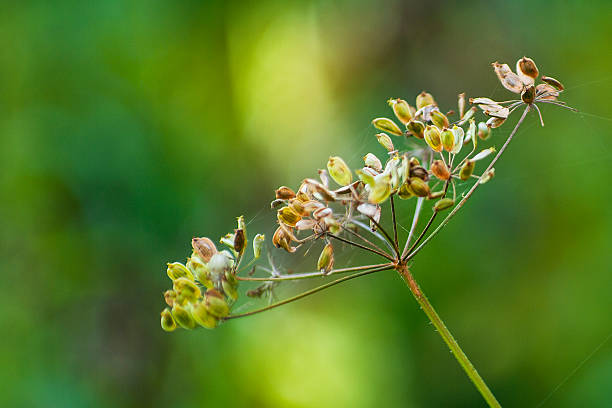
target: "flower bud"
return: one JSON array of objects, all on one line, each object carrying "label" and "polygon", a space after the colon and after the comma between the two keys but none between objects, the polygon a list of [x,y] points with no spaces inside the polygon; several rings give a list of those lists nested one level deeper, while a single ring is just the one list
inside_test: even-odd
[{"label": "flower bud", "polygon": [[420,139],[423,139],[424,135],[425,126],[422,122],[412,119],[414,120],[409,121],[406,127],[410,134]]},{"label": "flower bud", "polygon": [[446,129],[441,132],[440,136],[443,148],[447,151],[451,151],[453,149],[455,142],[454,134],[451,130],[447,129]]},{"label": "flower bud", "polygon": [[278,199],[284,200],[288,200],[294,198],[295,198],[296,195],[294,191],[288,187],[284,186],[280,186],[275,192],[277,200]]},{"label": "flower bud", "polygon": [[222,285],[223,291],[228,297],[234,301],[237,300],[238,296],[237,287],[238,289],[238,282],[235,276],[231,272],[226,272],[222,280]]},{"label": "flower bud", "polygon": [[396,123],[390,119],[386,118],[377,118],[372,121],[374,126],[378,129],[392,134],[398,136],[402,136],[403,133]]},{"label": "flower bud", "polygon": [[535,98],[535,88],[533,85],[529,85],[531,86],[527,86],[522,92],[521,94],[521,98],[525,104],[532,104]]},{"label": "flower bud", "polygon": [[191,303],[196,300],[202,295],[199,288],[193,281],[186,278],[177,278],[173,283],[173,288],[177,295],[177,299],[182,301],[183,300]]},{"label": "flower bud", "polygon": [[488,119],[486,123],[486,126],[490,128],[495,128],[499,127],[504,123],[506,119],[499,118],[495,117],[492,117]]},{"label": "flower bud", "polygon": [[462,128],[455,125],[456,126],[453,126],[452,130],[454,137],[454,144],[451,150],[449,151],[453,154],[457,154],[460,152],[464,142],[463,142],[465,134],[463,129]]},{"label": "flower bud", "polygon": [[253,250],[254,258],[257,259],[261,256],[262,249],[265,241],[265,235],[263,234],[258,234],[254,237],[253,242]]},{"label": "flower bud", "polygon": [[301,219],[301,216],[294,211],[291,207],[286,206],[277,211],[277,215],[278,221],[282,223],[289,226],[294,227],[297,222]]},{"label": "flower bud", "polygon": [[380,133],[376,135],[376,137],[380,145],[382,145],[386,150],[390,152],[395,150],[394,146],[391,139],[387,134],[383,133]]},{"label": "flower bud", "polygon": [[494,177],[495,173],[495,169],[493,168],[490,169],[490,170],[484,173],[480,180],[480,184],[484,184]]},{"label": "flower bud", "polygon": [[208,238],[204,237],[202,238],[192,238],[192,247],[195,252],[204,263],[208,263],[212,256],[217,253],[217,249],[212,240]]},{"label": "flower bud", "polygon": [[317,270],[325,273],[323,274],[328,274],[332,269],[334,264],[334,260],[333,247],[329,242],[323,249],[319,257],[317,265]]},{"label": "flower bud", "polygon": [[388,198],[390,194],[392,189],[391,185],[392,181],[392,175],[389,173],[383,173],[374,177],[374,183],[370,187],[370,192],[368,196],[368,199],[370,203],[378,204],[384,202]]},{"label": "flower bud", "polygon": [[410,188],[408,183],[404,183],[400,188],[398,192],[398,194],[399,198],[404,200],[412,198],[414,195],[411,189]]},{"label": "flower bud", "polygon": [[212,287],[213,283],[211,279],[210,271],[208,265],[203,263],[203,262],[197,255],[193,254],[187,261],[187,267],[196,277],[201,284],[208,288]]},{"label": "flower bud", "polygon": [[[479,138],[483,140],[487,140],[490,137],[491,133],[491,128],[484,122],[479,122],[478,125],[478,129],[477,134]],[[473,141],[474,145],[474,150],[476,147],[476,140]]]},{"label": "flower bud", "polygon": [[417,110],[429,105],[434,105],[436,104],[434,99],[432,95],[424,91],[422,91],[416,98],[416,108]]},{"label": "flower bud", "polygon": [[431,120],[435,126],[439,128],[440,129],[445,129],[449,127],[449,121],[447,117],[443,113],[438,110],[435,110],[431,112]]},{"label": "flower bud", "polygon": [[196,323],[192,316],[190,312],[187,308],[175,303],[172,309],[172,316],[178,325],[186,329],[190,330],[196,327]]},{"label": "flower bud", "polygon": [[347,165],[342,158],[336,156],[334,157],[330,157],[327,164],[327,168],[331,177],[339,184],[344,186],[350,184],[352,181],[352,175],[351,171]]},{"label": "flower bud", "polygon": [[439,212],[450,208],[455,205],[454,204],[454,200],[450,198],[443,198],[435,203],[434,208],[433,206],[434,211]]},{"label": "flower bud", "polygon": [[368,153],[363,159],[366,167],[370,167],[379,172],[382,171],[382,164],[380,160],[373,154],[372,153]]},{"label": "flower bud", "polygon": [[430,191],[428,183],[417,177],[411,177],[408,181],[409,186],[413,194],[419,197],[427,197]]},{"label": "flower bud", "polygon": [[411,110],[409,104],[405,100],[399,99],[390,99],[388,102],[392,108],[397,118],[401,122],[405,125],[412,117]]},{"label": "flower bud", "polygon": [[481,160],[487,157],[496,151],[495,147],[489,147],[491,148],[484,149],[472,158],[471,161],[476,161]]},{"label": "flower bud", "polygon": [[473,173],[475,166],[475,162],[471,160],[466,160],[462,167],[460,171],[459,176],[461,180],[465,181],[469,179]]},{"label": "flower bud", "polygon": [[446,180],[450,179],[450,172],[448,168],[445,163],[441,160],[436,160],[431,164],[431,169],[433,173],[438,179],[442,180]]},{"label": "flower bud", "polygon": [[170,309],[166,308],[161,312],[161,326],[163,330],[167,332],[171,332],[175,330],[177,327],[176,323],[170,311]]},{"label": "flower bud", "polygon": [[445,193],[444,190],[440,190],[440,191],[429,193],[431,194],[427,197],[430,199],[436,199],[441,197],[444,196]]},{"label": "flower bud", "polygon": [[218,318],[209,313],[208,308],[204,302],[198,302],[193,308],[192,315],[195,321],[201,326],[206,328],[211,329],[215,328],[218,324]]},{"label": "flower bud", "polygon": [[206,291],[205,302],[209,313],[219,318],[223,318],[229,314],[229,307],[222,294],[212,288]]},{"label": "flower bud", "polygon": [[173,290],[168,290],[164,292],[164,299],[167,305],[171,307],[173,306],[177,296],[176,292]]},{"label": "flower bud", "polygon": [[167,274],[170,279],[174,281],[175,280],[182,277],[187,278],[190,280],[194,280],[194,277],[191,271],[185,266],[182,263],[176,262],[172,263],[167,263]]},{"label": "flower bud", "polygon": [[433,150],[437,152],[441,152],[443,148],[441,138],[440,132],[438,128],[434,126],[427,126],[424,133],[424,138],[429,147]]}]

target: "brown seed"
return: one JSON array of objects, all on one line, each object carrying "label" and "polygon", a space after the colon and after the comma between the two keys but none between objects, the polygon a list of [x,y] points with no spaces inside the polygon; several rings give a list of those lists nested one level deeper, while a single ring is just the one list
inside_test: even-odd
[{"label": "brown seed", "polygon": [[213,242],[213,241],[205,237],[200,238],[192,238],[192,248],[204,263],[208,263],[214,254],[218,253],[216,247]]},{"label": "brown seed", "polygon": [[282,186],[277,189],[275,193],[277,199],[286,200],[294,198],[296,195],[294,191],[288,187],[284,186]]},{"label": "brown seed", "polygon": [[436,160],[431,164],[431,169],[433,173],[438,179],[442,180],[446,180],[450,179],[450,172],[448,168],[445,163],[441,160]]},{"label": "brown seed", "polygon": [[[532,104],[535,98],[535,88],[533,85],[529,85],[531,86],[526,87],[521,94],[521,99],[527,104]],[[502,117],[502,119],[506,119],[504,118]]]},{"label": "brown seed", "polygon": [[517,73],[521,78],[525,77],[529,78],[531,82],[529,80],[525,83],[526,85],[533,84],[533,80],[535,80],[539,75],[539,71],[534,61],[527,57],[523,57],[517,61],[516,69]]}]

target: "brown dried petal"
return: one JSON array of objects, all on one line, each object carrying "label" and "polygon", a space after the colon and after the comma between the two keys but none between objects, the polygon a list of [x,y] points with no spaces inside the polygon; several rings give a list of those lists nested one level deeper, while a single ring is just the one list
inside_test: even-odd
[{"label": "brown dried petal", "polygon": [[332,215],[333,213],[332,209],[327,207],[322,207],[324,208],[319,208],[312,213],[313,217],[317,220],[319,220],[328,216]]},{"label": "brown dried petal", "polygon": [[317,223],[317,221],[313,219],[302,219],[296,223],[296,227],[298,231],[307,230],[309,230],[313,228]]},{"label": "brown dried petal", "polygon": [[556,100],[559,95],[559,91],[558,91],[552,86],[546,83],[542,84],[540,84],[536,86],[536,95],[539,99],[550,100]]},{"label": "brown dried petal", "polygon": [[282,186],[277,189],[275,193],[276,195],[276,199],[286,200],[294,198],[296,195],[294,191],[288,187],[284,186]]},{"label": "brown dried petal", "polygon": [[213,242],[213,241],[205,237],[199,238],[192,238],[192,248],[204,263],[208,263],[214,254],[218,253],[216,247]]},{"label": "brown dried petal", "polygon": [[564,86],[557,80],[551,77],[546,76],[542,76],[541,80],[555,88],[560,91],[562,91],[564,90]]},{"label": "brown dried petal", "polygon": [[507,64],[499,64],[498,62],[494,62],[492,65],[498,78],[503,86],[510,91],[518,94],[522,92],[524,85],[520,78],[517,74],[513,73]]},{"label": "brown dried petal", "polygon": [[534,80],[539,76],[539,71],[534,61],[527,57],[523,57],[517,61],[516,67],[516,71],[519,76],[524,81],[526,85],[533,84]]}]

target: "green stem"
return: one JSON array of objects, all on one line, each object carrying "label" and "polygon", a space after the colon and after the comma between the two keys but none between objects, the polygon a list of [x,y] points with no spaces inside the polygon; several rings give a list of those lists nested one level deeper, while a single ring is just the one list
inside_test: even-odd
[{"label": "green stem", "polygon": [[397,270],[408,286],[413,295],[451,351],[468,376],[490,407],[501,407],[501,406],[484,381],[456,341],[421,289],[404,263],[397,266]]}]

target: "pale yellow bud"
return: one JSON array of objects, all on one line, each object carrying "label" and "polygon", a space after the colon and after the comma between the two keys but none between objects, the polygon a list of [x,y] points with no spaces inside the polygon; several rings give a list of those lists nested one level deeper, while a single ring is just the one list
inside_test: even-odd
[{"label": "pale yellow bud", "polygon": [[340,185],[345,186],[352,182],[352,174],[350,169],[347,165],[343,160],[343,159],[337,156],[333,156],[335,157],[330,157],[327,164],[327,168],[330,176]]},{"label": "pale yellow bud", "polygon": [[322,272],[326,274],[330,272],[333,269],[334,261],[333,247],[329,242],[323,249],[319,257],[317,265],[317,269]]},{"label": "pale yellow bud", "polygon": [[414,120],[409,121],[406,127],[410,134],[420,139],[423,139],[424,135],[425,126],[422,122],[412,119]]},{"label": "pale yellow bud", "polygon": [[363,159],[365,164],[365,166],[372,168],[378,172],[382,171],[382,164],[380,160],[373,154],[372,153],[368,153]]},{"label": "pale yellow bud", "polygon": [[436,104],[434,99],[432,95],[424,91],[423,90],[416,98],[416,108],[417,110],[429,105],[434,105]]},{"label": "pale yellow bud", "polygon": [[177,326],[175,321],[171,314],[170,309],[166,308],[161,312],[161,326],[164,331],[169,332],[176,330]]},{"label": "pale yellow bud", "polygon": [[429,147],[433,150],[437,152],[441,152],[443,148],[441,138],[440,132],[438,128],[434,126],[427,126],[424,133],[424,138]]},{"label": "pale yellow bud", "polygon": [[167,263],[167,274],[170,279],[174,281],[179,278],[183,277],[193,281],[194,277],[192,273],[186,266],[179,262],[172,263]]},{"label": "pale yellow bud", "polygon": [[172,309],[172,316],[177,323],[182,327],[190,330],[196,327],[196,322],[190,312],[187,308],[175,303]]},{"label": "pale yellow bud", "polygon": [[396,123],[390,119],[386,118],[377,118],[372,121],[374,126],[378,129],[392,134],[398,136],[402,136],[403,133]]},{"label": "pale yellow bud", "polygon": [[443,113],[438,110],[433,110],[431,113],[431,120],[435,126],[436,126],[440,129],[444,129],[449,127],[449,121],[447,117]]},{"label": "pale yellow bud", "polygon": [[454,134],[451,130],[447,129],[446,129],[441,132],[440,136],[442,145],[445,151],[452,151],[455,144],[455,139]]},{"label": "pale yellow bud", "polygon": [[382,146],[388,151],[390,152],[395,150],[394,146],[391,139],[387,134],[383,133],[380,133],[376,135],[379,144]]},{"label": "pale yellow bud", "polygon": [[412,117],[411,110],[409,104],[405,100],[399,99],[390,99],[388,102],[392,108],[397,118],[405,125]]}]

